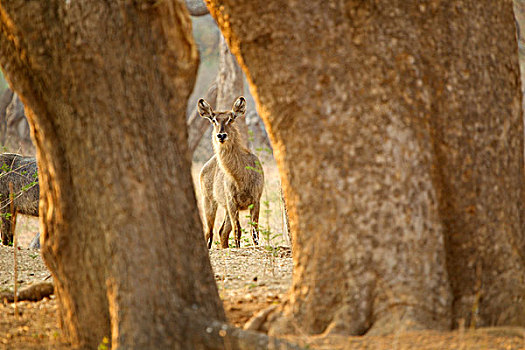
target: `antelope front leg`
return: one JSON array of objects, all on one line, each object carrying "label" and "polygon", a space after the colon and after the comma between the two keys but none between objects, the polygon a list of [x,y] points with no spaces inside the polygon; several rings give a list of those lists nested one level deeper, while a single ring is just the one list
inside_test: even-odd
[{"label": "antelope front leg", "polygon": [[219,232],[221,243],[221,247],[223,248],[227,248],[229,247],[228,243],[230,232],[232,229],[232,227],[228,213],[225,214],[224,220],[220,228]]},{"label": "antelope front leg", "polygon": [[252,239],[254,246],[258,246],[259,244],[259,230],[258,225],[260,206],[260,202],[256,202],[250,209],[250,215],[251,221],[250,223],[251,227]]},{"label": "antelope front leg", "polygon": [[216,212],[217,208],[217,203],[207,198],[204,198],[204,213],[206,222],[205,235],[205,239],[209,250],[212,246],[213,240],[213,231]]},{"label": "antelope front leg", "polygon": [[235,246],[240,249],[240,241],[242,230],[241,232],[241,227],[239,219],[239,211],[236,205],[232,202],[228,203],[228,213],[230,220],[230,222],[233,227],[234,236],[235,242]]}]

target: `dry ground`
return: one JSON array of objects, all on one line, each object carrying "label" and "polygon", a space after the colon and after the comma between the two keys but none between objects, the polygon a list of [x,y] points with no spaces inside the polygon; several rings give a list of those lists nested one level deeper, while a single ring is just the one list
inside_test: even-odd
[{"label": "dry ground", "polygon": [[[245,247],[247,248],[222,250],[212,249],[210,255],[220,296],[224,302],[224,307],[231,323],[241,327],[256,312],[281,301],[291,282],[292,263],[290,249],[285,247],[265,248]],[[17,307],[20,315],[15,315],[14,304],[0,303],[0,349],[67,349],[71,348],[64,340],[57,319],[57,304],[54,296],[39,302],[18,302]],[[50,274],[37,251],[27,249],[33,235],[38,231],[37,219],[28,217],[19,216],[19,225],[17,229],[20,245],[17,250],[18,288],[20,289],[49,278]],[[13,291],[14,281],[14,248],[0,245],[0,291]]]},{"label": "dry ground", "polygon": [[[272,305],[281,303],[291,282],[292,263],[290,250],[284,247],[268,248],[253,248],[247,247],[242,249],[211,250],[210,255],[220,295],[230,322],[241,327],[256,312]],[[473,331],[437,332],[430,331],[399,334],[383,337],[295,337],[289,339],[309,349],[436,349],[480,350],[505,349],[525,349],[525,328],[499,328]],[[17,305],[20,315],[15,317],[14,305],[0,303],[0,349],[70,349],[69,345],[64,339],[58,323],[56,300],[52,297],[39,302],[21,302]],[[34,232],[35,223],[32,218],[27,219],[27,232],[20,234],[21,247],[18,251],[19,284],[23,287],[45,279],[49,274],[38,253],[34,251],[26,249]],[[9,290],[13,288],[13,247],[0,246],[0,289]]]},{"label": "dry ground", "polygon": [[[263,245],[271,245],[272,248],[256,248],[250,247],[251,242],[243,235],[243,248],[222,250],[214,248],[209,252],[220,296],[230,323],[242,327],[253,314],[268,307],[282,302],[291,283],[292,267],[291,253],[288,238],[285,233],[285,224],[277,170],[274,163],[270,161],[265,166],[266,189],[263,198],[260,226],[267,234],[261,238]],[[289,339],[309,349],[382,349],[433,349],[437,350],[454,349],[462,350],[525,349],[525,329],[517,328],[501,328],[472,331],[459,331],[444,333],[430,331],[400,334],[384,337],[295,337]],[[56,300],[52,297],[39,302],[21,302],[17,305],[20,315],[15,315],[14,305],[0,302],[0,349],[69,349],[70,345],[64,339],[58,323]],[[19,289],[43,280],[50,275],[38,252],[26,249],[38,229],[38,219],[29,217],[18,216],[17,232],[20,247],[17,251]],[[0,292],[13,289],[13,258],[14,248],[0,246]],[[197,177],[202,164],[198,164],[193,167],[193,177]],[[219,211],[217,219],[219,224],[224,214]],[[247,218],[241,217],[245,228]],[[196,187],[198,193],[199,187],[197,180]]]}]

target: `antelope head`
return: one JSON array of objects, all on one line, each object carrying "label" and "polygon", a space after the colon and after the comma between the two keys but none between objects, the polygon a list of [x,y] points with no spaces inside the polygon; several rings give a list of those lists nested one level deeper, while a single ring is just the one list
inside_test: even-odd
[{"label": "antelope head", "polygon": [[207,101],[201,98],[198,102],[198,110],[201,117],[206,118],[212,123],[214,129],[213,132],[213,139],[222,144],[237,136],[238,131],[234,123],[237,118],[243,116],[246,111],[246,102],[245,98],[241,96],[234,103],[230,111],[222,112],[214,111]]}]

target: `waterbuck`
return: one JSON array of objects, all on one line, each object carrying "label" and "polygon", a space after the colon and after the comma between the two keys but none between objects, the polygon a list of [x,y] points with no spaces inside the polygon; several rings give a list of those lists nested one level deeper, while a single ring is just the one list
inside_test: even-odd
[{"label": "waterbuck", "polygon": [[222,206],[227,213],[219,231],[222,248],[228,248],[228,238],[233,225],[235,246],[240,247],[241,228],[239,220],[239,211],[249,209],[252,238],[254,245],[258,245],[259,238],[258,225],[260,202],[264,181],[264,177],[260,161],[244,144],[240,133],[235,123],[236,119],[245,115],[246,109],[246,101],[244,97],[239,97],[234,103],[231,111],[220,112],[216,111],[203,99],[198,100],[198,109],[200,116],[209,120],[213,124],[212,140],[214,155],[203,167],[200,174],[200,179],[205,220],[205,237],[208,248],[212,247],[214,222],[218,205]]},{"label": "waterbuck", "polygon": [[0,207],[2,244],[7,245],[13,243],[12,222],[10,205],[11,201],[10,196],[10,188],[9,184],[13,183],[14,206],[15,216],[17,213],[34,216],[39,216],[39,188],[36,159],[31,157],[26,157],[16,154],[8,153],[0,154]]}]

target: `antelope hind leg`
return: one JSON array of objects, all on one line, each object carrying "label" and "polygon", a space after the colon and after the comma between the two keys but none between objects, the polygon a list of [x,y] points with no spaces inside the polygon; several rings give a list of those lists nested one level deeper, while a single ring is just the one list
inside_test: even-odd
[{"label": "antelope hind leg", "polygon": [[258,201],[250,210],[250,215],[251,223],[250,221],[252,239],[254,246],[258,246],[259,244],[259,229],[258,224],[260,207],[260,203]]},{"label": "antelope hind leg", "polygon": [[241,233],[242,233],[240,224],[239,219],[239,211],[237,207],[232,203],[228,203],[228,214],[230,221],[233,226],[234,237],[235,241],[235,246],[240,249],[240,243]]},{"label": "antelope hind leg", "polygon": [[228,248],[229,246],[229,236],[232,229],[232,227],[230,219],[228,213],[226,213],[222,224],[219,231],[219,234],[221,242],[221,247],[224,248]]}]

